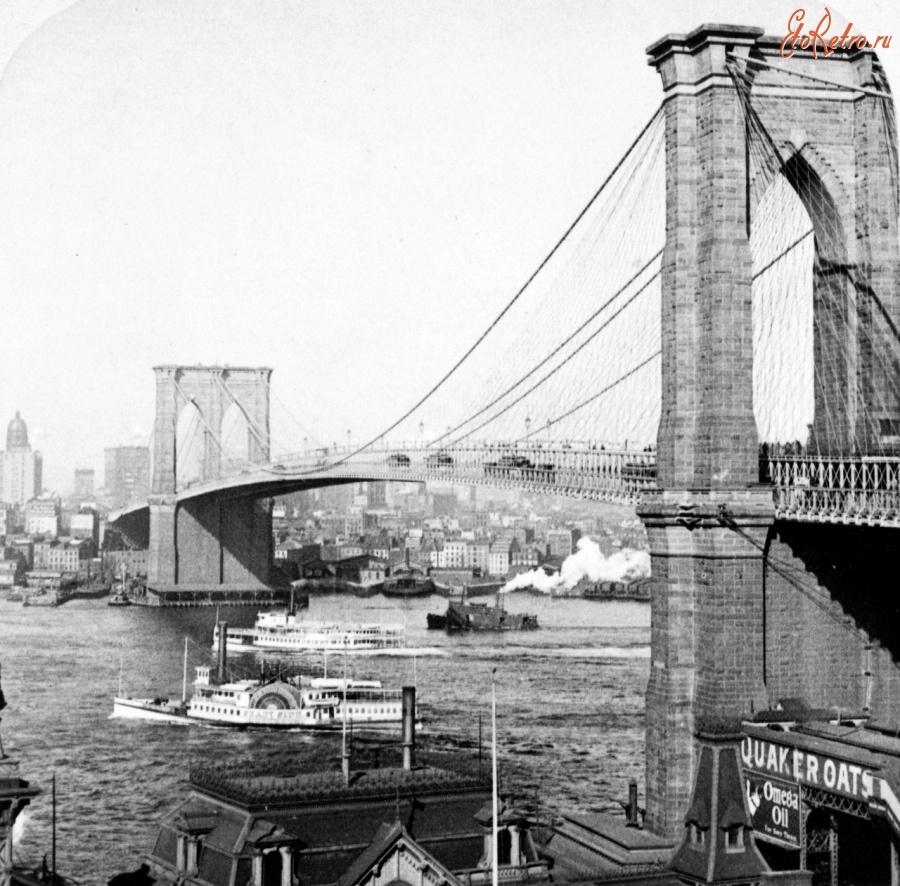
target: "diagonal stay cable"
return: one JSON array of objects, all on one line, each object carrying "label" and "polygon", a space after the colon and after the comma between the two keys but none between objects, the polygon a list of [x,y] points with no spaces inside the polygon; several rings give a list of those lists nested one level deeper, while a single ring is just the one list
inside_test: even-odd
[{"label": "diagonal stay cable", "polygon": [[[641,369],[656,357],[661,355],[661,351],[657,350],[640,363],[612,382],[597,393],[584,400],[561,415],[548,420],[550,425],[557,424],[604,395]],[[796,248],[809,236],[810,231],[791,243],[763,268],[753,274],[752,281],[757,279]],[[515,442],[522,442],[538,433],[542,429],[537,429],[522,437],[518,438]],[[659,275],[658,271],[645,286]]]},{"label": "diagonal stay cable", "polygon": [[[198,426],[202,425],[219,451],[220,455],[227,455],[228,454],[223,445],[219,434],[214,430],[192,398],[188,397],[177,381],[174,381],[175,390],[182,396],[186,403],[194,403]],[[247,466],[256,467],[249,459],[242,458],[234,460]],[[192,431],[191,441],[187,448],[188,451],[193,445],[196,428]]]},{"label": "diagonal stay cable", "polygon": [[659,250],[582,324],[551,352],[492,401],[470,416],[432,441],[429,445],[433,446],[439,444],[441,440],[452,435],[466,425],[476,420],[523,383],[545,365],[591,323],[633,283],[662,255],[663,250]]},{"label": "diagonal stay cable", "polygon": [[[571,415],[610,391],[614,388],[633,375],[661,354],[661,350],[657,350],[642,361],[615,380],[606,386],[600,391],[573,407],[565,413],[549,421],[547,425],[551,426],[564,420]],[[515,442],[522,442],[540,432],[541,428],[538,428],[517,439]]]},{"label": "diagonal stay cable", "polygon": [[[877,421],[877,414],[884,411],[886,407],[883,397],[887,393],[895,398],[900,394],[900,384],[893,380],[896,374],[891,372],[891,353],[900,341],[900,329],[886,310],[878,292],[863,275],[843,262],[827,262],[830,272],[841,276],[858,298],[865,297],[882,322],[884,336],[890,341],[887,357],[877,345],[875,328],[867,324],[860,325],[860,334],[868,339],[868,348],[874,362],[878,364],[886,384],[886,390],[881,390],[882,401],[866,402],[862,408],[868,422]],[[778,170],[790,180],[783,157],[752,104],[746,74],[733,61],[728,68],[738,89],[751,130],[765,147]],[[892,100],[889,91],[876,95],[890,146],[895,145],[892,105],[890,113],[887,106]],[[819,262],[820,236],[830,235],[836,239],[843,239],[843,233],[832,218],[820,215],[816,235],[816,255]],[[824,327],[841,341],[835,321],[829,313],[816,312],[814,321],[817,332]],[[825,360],[822,369],[817,362],[815,369],[816,379],[834,377],[838,371],[835,359]],[[829,430],[838,434],[839,420],[832,417],[831,400],[827,397],[822,400]],[[818,180],[813,180],[808,171],[801,182],[816,194],[827,194],[824,185]],[[852,322],[852,310],[848,311],[842,305],[837,322],[847,325]],[[842,347],[839,356],[843,363],[849,364],[855,359],[851,348]],[[895,151],[889,151],[889,161],[896,166]]]},{"label": "diagonal stay cable", "polygon": [[487,328],[464,354],[438,382],[398,419],[380,433],[358,448],[337,461],[331,463],[332,467],[342,464],[370,447],[401,424],[435,394],[481,344],[509,311],[560,248],[584,216],[592,206],[662,112],[662,106],[659,106],[609,174],[572,223],[530,276]]},{"label": "diagonal stay cable", "polygon": [[758,271],[753,274],[752,280],[756,280],[784,258],[789,252],[798,246],[809,237],[814,234],[814,230],[811,229],[796,239],[780,253],[776,256]]},{"label": "diagonal stay cable", "polygon": [[602,324],[564,360],[538,381],[501,410],[471,430],[457,438],[448,445],[453,446],[475,433],[479,430],[497,419],[535,390],[540,387],[564,367],[602,332],[656,280],[660,277],[660,271],[657,271],[633,294]]}]

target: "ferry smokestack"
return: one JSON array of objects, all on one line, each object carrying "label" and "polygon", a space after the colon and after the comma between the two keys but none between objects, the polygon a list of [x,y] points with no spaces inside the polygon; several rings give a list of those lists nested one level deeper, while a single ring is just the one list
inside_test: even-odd
[{"label": "ferry smokestack", "polygon": [[402,739],[403,769],[412,770],[414,763],[416,706],[416,688],[412,686],[403,686],[402,691]]},{"label": "ferry smokestack", "polygon": [[226,677],[227,661],[227,622],[222,621],[218,623],[218,635],[219,641],[218,648],[217,671],[217,676],[219,683],[225,683],[227,679]]}]

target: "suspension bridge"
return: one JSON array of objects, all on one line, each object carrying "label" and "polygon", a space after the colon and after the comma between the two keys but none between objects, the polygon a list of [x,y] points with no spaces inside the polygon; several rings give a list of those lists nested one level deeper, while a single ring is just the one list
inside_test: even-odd
[{"label": "suspension bridge", "polygon": [[[305,441],[276,441],[270,433],[270,375],[260,369],[261,388],[245,403],[244,369],[163,367],[154,438],[154,494],[164,493],[182,501],[227,493],[266,496],[331,483],[365,480],[438,481],[511,487],[578,498],[636,504],[657,485],[656,444],[662,409],[663,342],[662,267],[666,239],[665,114],[659,108],[567,230],[467,352],[411,407],[369,441],[359,446],[327,444],[298,422]],[[803,159],[816,151],[805,131],[792,129],[787,150],[765,122],[766,85],[753,89],[754,80],[788,75],[829,100],[871,94],[887,147],[886,162],[896,164],[893,116],[879,107],[889,101],[888,91],[807,79],[786,64],[730,58],[726,68],[747,135],[743,160],[748,207],[742,222],[749,233],[752,318],[742,357],[752,364],[753,427],[740,445],[756,445],[757,482],[771,486],[778,519],[900,526],[900,337],[891,296],[872,288],[864,263],[850,260],[845,187],[826,187],[831,167]],[[705,357],[727,366],[739,354],[718,352],[713,340]],[[147,509],[148,502],[133,502],[114,518]],[[218,397],[208,399],[197,373],[205,374]],[[426,441],[423,428],[447,428]],[[159,400],[167,397],[172,408],[159,410]]]},{"label": "suspension bridge", "polygon": [[[741,770],[736,743],[744,722],[788,697],[813,707],[836,706],[900,724],[900,642],[885,579],[895,568],[900,511],[900,279],[897,134],[891,90],[874,53],[866,49],[781,58],[778,39],[744,26],[705,26],[687,35],[669,35],[647,49],[663,83],[663,101],[566,231],[524,275],[522,284],[468,349],[391,422],[358,445],[323,442],[298,422],[303,444],[273,441],[270,428],[271,371],[259,368],[158,366],[151,497],[112,516],[119,527],[149,544],[150,586],[177,590],[266,586],[270,561],[269,497],[299,489],[365,480],[486,484],[634,505],[647,529],[653,562],[651,672],[647,696],[647,826],[674,842],[726,808],[720,794],[696,800],[702,790],[729,791],[723,772]],[[886,781],[867,801],[900,828],[900,806]],[[696,838],[698,855],[676,862],[684,872],[716,846]],[[755,871],[751,842],[731,847]],[[740,810],[724,828],[745,827]]]}]

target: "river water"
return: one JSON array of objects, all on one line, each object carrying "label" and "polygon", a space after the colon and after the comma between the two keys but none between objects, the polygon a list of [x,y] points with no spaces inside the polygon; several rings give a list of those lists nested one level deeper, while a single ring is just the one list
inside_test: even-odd
[{"label": "river water", "polygon": [[[46,790],[26,813],[15,853],[19,863],[37,865],[50,848],[50,778],[56,773],[58,797],[57,870],[83,884],[103,884],[116,873],[135,868],[152,846],[160,815],[185,796],[191,763],[245,759],[277,761],[287,755],[320,759],[340,753],[333,737],[296,732],[237,731],[197,727],[176,727],[108,719],[120,678],[125,694],[136,696],[181,695],[185,636],[188,640],[190,675],[197,664],[209,663],[214,609],[112,608],[99,601],[72,601],[59,608],[36,608],[0,600],[0,666],[8,707],[3,713],[2,736],[6,752],[20,761],[20,774]],[[309,617],[406,623],[409,646],[431,649],[428,654],[349,658],[349,675],[382,680],[387,686],[418,685],[419,712],[426,724],[418,742],[441,750],[472,746],[478,742],[479,716],[483,717],[485,747],[489,739],[491,673],[496,668],[500,758],[505,788],[548,809],[593,811],[617,808],[631,776],[643,783],[644,694],[649,671],[649,605],[642,603],[563,599],[513,593],[506,601],[509,611],[537,613],[540,631],[459,636],[426,629],[426,613],[444,611],[447,601],[437,597],[402,601],[384,598],[312,597]],[[232,625],[253,625],[255,609],[231,609],[220,613]],[[322,658],[300,656],[305,671],[321,675]],[[328,667],[334,676],[343,671],[342,657],[332,657]]]}]

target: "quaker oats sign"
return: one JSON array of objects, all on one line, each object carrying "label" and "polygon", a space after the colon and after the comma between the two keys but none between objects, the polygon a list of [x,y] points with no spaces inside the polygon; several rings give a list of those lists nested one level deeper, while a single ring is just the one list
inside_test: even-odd
[{"label": "quaker oats sign", "polygon": [[781,777],[797,783],[839,794],[856,800],[865,801],[875,793],[873,773],[861,765],[807,750],[789,747],[765,740],[745,737],[741,745],[742,760],[745,771],[754,770],[763,775]]},{"label": "quaker oats sign", "polygon": [[799,785],[785,782],[755,773],[745,772],[745,786],[748,806],[751,816],[752,825],[757,835],[792,848],[799,848],[801,830]]}]

